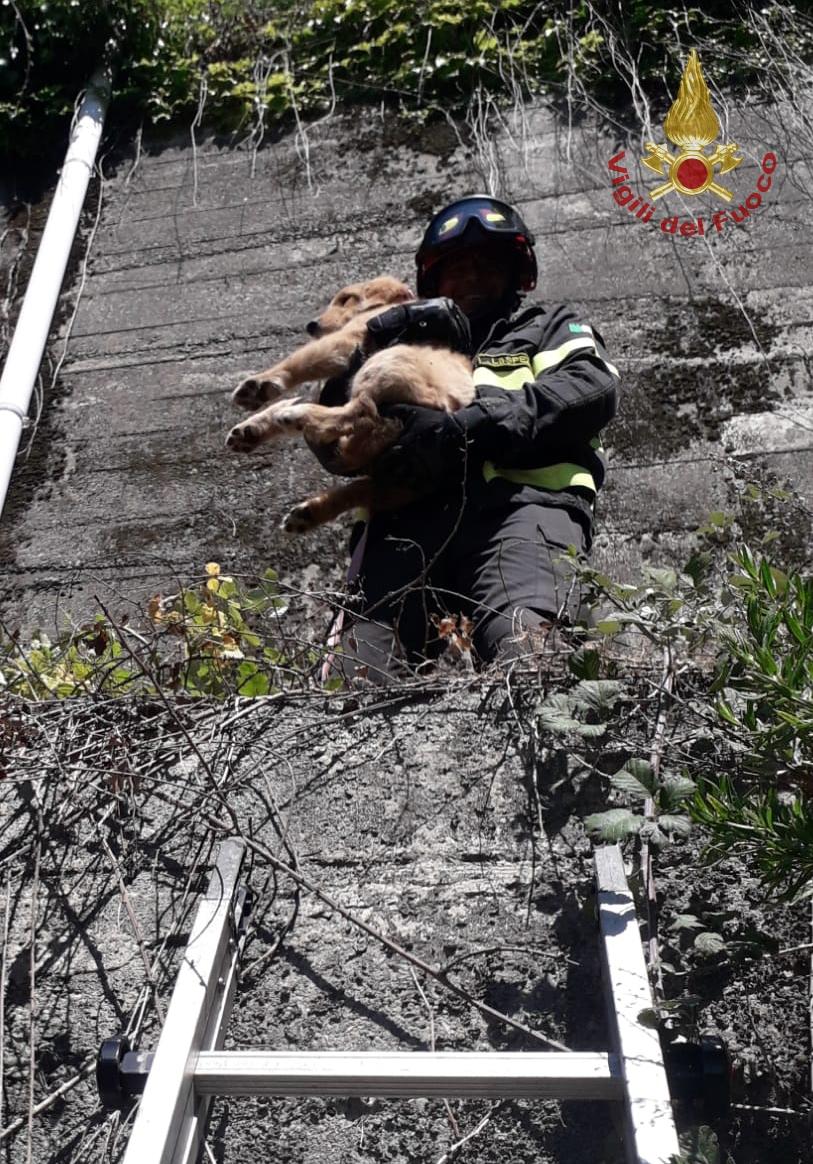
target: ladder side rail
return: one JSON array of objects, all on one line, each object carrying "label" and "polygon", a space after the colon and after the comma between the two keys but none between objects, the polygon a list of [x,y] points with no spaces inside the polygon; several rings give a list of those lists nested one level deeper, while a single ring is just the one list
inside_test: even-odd
[{"label": "ladder side rail", "polygon": [[233,910],[238,878],[245,854],[243,842],[228,840],[221,843],[205,896],[198,909],[122,1164],[178,1164],[179,1154],[203,1134],[203,1108],[199,1106],[194,1090],[194,1067],[215,1012],[224,1023],[226,1018],[220,1003],[236,944],[233,928]]},{"label": "ladder side rail", "polygon": [[[232,933],[239,936],[230,951],[225,970],[219,977],[219,989],[201,1043],[201,1053],[214,1052],[221,1050],[224,1043],[237,989],[240,962],[244,943],[244,934],[240,924],[246,904],[246,889],[241,886],[237,890],[233,903]],[[214,1095],[202,1095],[195,1086],[193,1100],[193,1109],[183,1123],[182,1133],[177,1142],[172,1164],[197,1164],[207,1127],[210,1107]],[[196,1058],[193,1074],[197,1068],[200,1053]]]},{"label": "ladder side rail", "polygon": [[594,854],[605,987],[623,1083],[627,1130],[626,1145],[630,1164],[668,1164],[680,1152],[658,1032],[641,1023],[641,1013],[654,1007],[633,898],[628,885],[619,845],[598,847]]}]

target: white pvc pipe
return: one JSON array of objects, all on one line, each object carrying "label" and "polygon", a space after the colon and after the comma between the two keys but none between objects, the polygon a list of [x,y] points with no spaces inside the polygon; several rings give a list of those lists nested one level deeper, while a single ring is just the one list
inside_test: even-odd
[{"label": "white pvc pipe", "polygon": [[51,206],[0,381],[0,514],[4,505],[23,427],[51,324],[94,164],[110,95],[110,73],[105,67],[95,73],[88,86],[78,112],[58,184]]}]

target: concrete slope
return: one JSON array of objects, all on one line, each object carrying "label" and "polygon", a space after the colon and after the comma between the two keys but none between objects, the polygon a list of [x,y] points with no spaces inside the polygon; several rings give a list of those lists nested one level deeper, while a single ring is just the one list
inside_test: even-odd
[{"label": "concrete slope", "polygon": [[[538,237],[541,299],[572,302],[600,330],[624,378],[623,408],[609,435],[613,467],[601,505],[595,560],[622,577],[634,576],[643,558],[681,564],[708,512],[737,508],[738,480],[752,469],[732,469],[726,457],[793,481],[810,502],[812,414],[808,367],[813,299],[808,229],[811,145],[783,109],[731,108],[726,139],[738,142],[745,162],[726,177],[736,208],[754,193],[766,152],[778,158],[769,189],[741,224],[712,217],[728,206],[721,197],[666,195],[647,223],[613,200],[611,158],[629,171],[625,184],[643,199],[658,179],[640,166],[642,144],[591,124],[571,128],[549,107],[525,108],[482,140],[441,125],[418,131],[365,112],[334,117],[309,130],[306,139],[289,132],[255,154],[244,144],[157,142],[107,163],[98,206],[91,207],[84,225],[87,271],[78,265],[65,292],[62,323],[45,374],[45,407],[26,460],[20,462],[0,534],[4,574],[3,618],[26,628],[87,616],[97,594],[136,602],[198,571],[211,558],[240,573],[275,565],[289,582],[314,592],[341,584],[346,526],[293,541],[276,532],[280,515],[323,477],[307,450],[292,445],[241,457],[225,453],[222,441],[238,415],[229,404],[230,389],[243,375],[273,361],[303,339],[303,324],[340,284],[385,271],[412,278],[412,255],[429,213],[457,195],[488,186],[517,202]],[[677,215],[680,222],[704,218],[704,236],[685,237],[660,230],[660,219]]]}]

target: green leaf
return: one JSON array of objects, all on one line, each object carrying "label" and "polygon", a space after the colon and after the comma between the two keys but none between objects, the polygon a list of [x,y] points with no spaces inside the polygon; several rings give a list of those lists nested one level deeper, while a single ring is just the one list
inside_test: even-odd
[{"label": "green leaf", "polygon": [[690,1128],[680,1135],[681,1152],[679,1156],[670,1158],[669,1164],[721,1164],[720,1150],[717,1137],[710,1127],[703,1125],[698,1128]]},{"label": "green leaf", "polygon": [[577,704],[601,714],[611,711],[623,690],[623,684],[615,680],[585,679],[578,683],[572,694]]},{"label": "green leaf", "polygon": [[644,783],[640,778],[626,768],[622,768],[611,777],[611,784],[618,790],[640,800],[645,800],[652,794],[648,783]]},{"label": "green leaf", "polygon": [[796,640],[803,646],[807,647],[811,644],[812,632],[803,627],[799,620],[788,610],[783,613],[783,620],[787,628]]},{"label": "green leaf", "polygon": [[637,833],[643,821],[643,817],[637,816],[628,809],[618,808],[586,816],[584,823],[589,832],[604,842],[613,843],[620,841],[629,836]]},{"label": "green leaf", "polygon": [[597,679],[600,672],[600,660],[598,651],[591,646],[582,646],[571,654],[568,661],[569,670],[578,678],[588,680]]},{"label": "green leaf", "polygon": [[237,681],[236,688],[237,694],[246,697],[255,697],[269,694],[271,684],[268,674],[260,670],[255,662],[245,660],[238,666],[236,674]]},{"label": "green leaf", "polygon": [[583,726],[580,721],[573,716],[574,702],[566,693],[555,693],[547,698],[538,708],[539,725],[541,729],[557,734],[561,734],[576,731]]},{"label": "green leaf", "polygon": [[237,587],[233,579],[228,576],[221,576],[219,579],[219,586],[217,592],[218,596],[225,599],[232,598],[237,591]]},{"label": "green leaf", "polygon": [[726,701],[721,699],[717,704],[717,711],[721,718],[733,726],[738,726],[738,721],[730,706]]},{"label": "green leaf", "polygon": [[611,636],[617,634],[621,629],[621,623],[615,619],[603,619],[596,623],[594,629],[599,633],[606,636]]},{"label": "green leaf", "polygon": [[668,928],[675,931],[698,929],[702,929],[702,924],[696,916],[688,913],[676,915],[669,924]]},{"label": "green leaf", "polygon": [[680,807],[686,799],[693,795],[696,789],[695,782],[683,775],[669,775],[664,778],[657,796],[659,808],[664,811],[668,811]]},{"label": "green leaf", "polygon": [[638,758],[631,758],[626,763],[624,767],[611,778],[612,783],[619,789],[639,798],[654,796],[657,790],[657,782],[650,764],[645,760]]},{"label": "green leaf", "polygon": [[710,931],[704,931],[697,935],[694,942],[694,949],[700,954],[704,956],[709,957],[722,953],[725,949],[725,942],[721,935]]},{"label": "green leaf", "polygon": [[677,584],[677,574],[673,569],[665,568],[647,567],[645,571],[646,576],[657,586],[662,590],[671,594],[674,590]]},{"label": "green leaf", "polygon": [[574,730],[576,733],[584,738],[597,738],[603,735],[607,729],[607,725],[603,723],[592,724],[586,723],[579,723]]}]

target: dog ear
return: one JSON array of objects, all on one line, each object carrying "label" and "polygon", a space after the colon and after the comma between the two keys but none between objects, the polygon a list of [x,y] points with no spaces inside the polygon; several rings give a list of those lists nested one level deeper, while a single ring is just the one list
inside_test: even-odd
[{"label": "dog ear", "polygon": [[363,286],[363,302],[361,306],[363,310],[375,307],[386,307],[414,300],[415,296],[407,285],[389,276],[383,276],[372,280]]},{"label": "dog ear", "polygon": [[399,284],[397,289],[395,302],[408,302],[413,300],[417,297],[406,284]]}]

